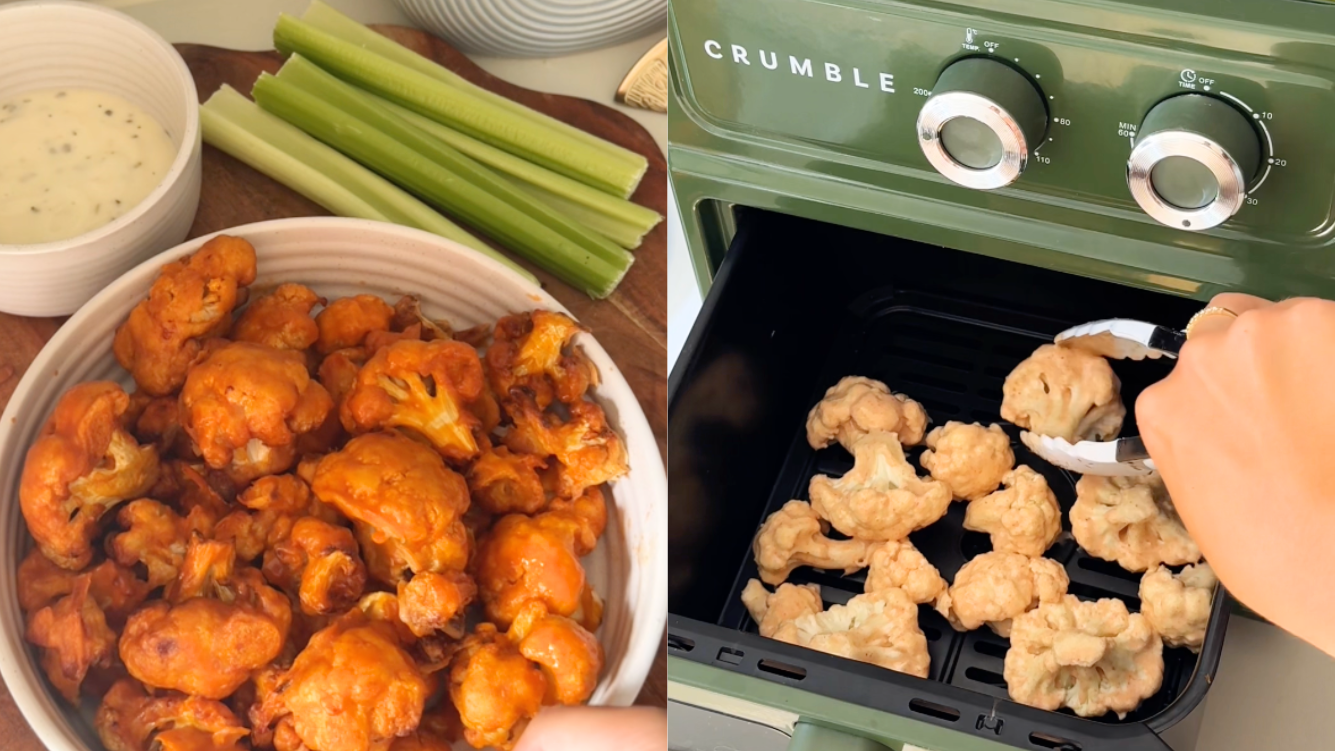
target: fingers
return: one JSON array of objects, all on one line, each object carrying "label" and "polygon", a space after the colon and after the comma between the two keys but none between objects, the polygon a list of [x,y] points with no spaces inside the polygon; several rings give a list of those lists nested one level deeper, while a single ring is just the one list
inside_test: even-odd
[{"label": "fingers", "polygon": [[615,708],[593,707],[549,707],[543,709],[525,729],[514,751],[663,751],[667,746],[667,713],[661,709],[645,707]]},{"label": "fingers", "polygon": [[1268,307],[1274,304],[1260,297],[1238,293],[1222,293],[1211,299],[1206,308],[1220,308],[1236,315],[1231,316],[1225,313],[1213,314],[1198,319],[1190,328],[1191,339],[1195,341],[1223,332],[1240,316],[1247,312]]}]

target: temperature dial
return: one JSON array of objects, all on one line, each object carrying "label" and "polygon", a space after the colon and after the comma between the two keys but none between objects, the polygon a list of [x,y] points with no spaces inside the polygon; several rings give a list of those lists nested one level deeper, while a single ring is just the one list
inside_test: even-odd
[{"label": "temperature dial", "polygon": [[1046,128],[1047,113],[1041,92],[1024,75],[1003,63],[985,58],[967,58],[951,65],[941,74],[917,121],[918,139],[926,157],[937,171],[957,184],[976,189],[994,189],[1012,184],[1026,168],[1032,149],[1040,143]]},{"label": "temperature dial", "polygon": [[1249,119],[1239,110],[1227,102],[1207,95],[1185,94],[1162,101],[1147,114],[1138,133],[1127,167],[1128,184],[1133,197],[1146,213],[1165,225],[1192,231],[1208,229],[1228,221],[1245,203],[1247,183],[1257,174],[1261,160],[1260,138]]}]

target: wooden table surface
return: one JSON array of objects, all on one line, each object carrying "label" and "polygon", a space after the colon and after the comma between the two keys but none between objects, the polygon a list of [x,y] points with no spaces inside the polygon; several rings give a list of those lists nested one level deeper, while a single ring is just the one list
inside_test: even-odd
[{"label": "wooden table surface", "polygon": [[[663,453],[666,435],[666,224],[660,224],[636,252],[636,261],[613,297],[596,302],[532,266],[545,288],[588,327],[618,365],[637,396]],[[444,42],[420,31],[399,27],[376,27],[386,35],[430,57],[473,82],[645,155],[651,166],[633,200],[666,214],[666,162],[651,135],[634,121],[608,107],[585,100],[539,93],[517,87],[491,76]],[[190,233],[191,238],[246,223],[285,217],[327,215],[323,209],[226,155],[206,146],[203,164],[203,189],[199,210]],[[281,61],[276,53],[240,52],[196,45],[177,45],[190,68],[203,101],[224,82],[245,93],[261,71],[275,72]],[[64,320],[25,318],[0,313],[0,410],[7,403],[23,373]],[[0,747],[9,751],[40,751],[43,747],[22,717],[6,687],[0,684]],[[637,704],[666,706],[666,645],[661,647]]]}]

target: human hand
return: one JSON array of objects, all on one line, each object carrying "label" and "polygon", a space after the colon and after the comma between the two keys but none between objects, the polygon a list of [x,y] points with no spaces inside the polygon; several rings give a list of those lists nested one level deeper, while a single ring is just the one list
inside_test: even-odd
[{"label": "human hand", "polygon": [[1135,406],[1139,430],[1185,524],[1221,581],[1237,598],[1265,618],[1330,654],[1335,655],[1335,404],[1330,378],[1335,371],[1335,302],[1306,298],[1274,303],[1245,295],[1225,294],[1210,302],[1239,314],[1236,319],[1223,315],[1200,318],[1171,375],[1142,392]]},{"label": "human hand", "polygon": [[665,710],[647,707],[613,708],[576,706],[544,708],[525,729],[514,751],[667,751],[667,718]]}]

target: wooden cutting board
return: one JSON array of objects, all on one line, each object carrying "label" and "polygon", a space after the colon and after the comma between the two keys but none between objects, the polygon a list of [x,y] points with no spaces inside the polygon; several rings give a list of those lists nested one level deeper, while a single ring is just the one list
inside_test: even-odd
[{"label": "wooden cutting board", "polygon": [[[530,265],[546,289],[590,329],[620,368],[635,393],[665,456],[666,425],[666,224],[661,224],[648,235],[625,279],[609,299],[597,302]],[[653,138],[637,122],[609,107],[589,101],[526,90],[490,75],[443,41],[418,30],[394,26],[378,26],[378,31],[451,69],[472,82],[642,154],[649,159],[649,170],[632,200],[666,214],[666,161]],[[287,217],[328,215],[322,208],[210,146],[203,147],[203,186],[198,213],[190,232],[191,238],[242,224]],[[202,102],[224,83],[246,93],[262,71],[275,72],[282,62],[277,52],[244,52],[183,43],[176,46],[192,71]],[[0,410],[6,404],[23,373],[64,319],[19,317],[0,313]],[[43,747],[19,713],[6,687],[0,686],[0,746],[13,751],[43,751]],[[661,648],[637,703],[661,707],[666,705],[666,651]]]}]

